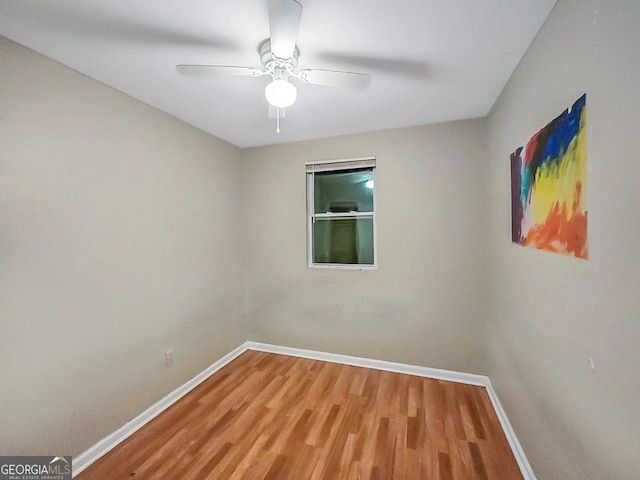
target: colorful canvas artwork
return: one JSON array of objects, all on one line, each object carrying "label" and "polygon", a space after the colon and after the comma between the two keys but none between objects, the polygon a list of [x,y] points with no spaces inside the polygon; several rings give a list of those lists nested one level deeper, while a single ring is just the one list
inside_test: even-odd
[{"label": "colorful canvas artwork", "polygon": [[512,224],[512,242],[525,246],[570,255],[584,259],[588,258],[586,194],[585,187],[587,169],[586,160],[586,93],[569,108],[536,133],[527,143],[511,154]]}]

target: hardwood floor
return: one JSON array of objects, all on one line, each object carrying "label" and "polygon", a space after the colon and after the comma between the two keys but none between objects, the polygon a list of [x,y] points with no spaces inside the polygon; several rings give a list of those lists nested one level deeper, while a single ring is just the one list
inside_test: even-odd
[{"label": "hardwood floor", "polygon": [[457,383],[248,350],[208,379],[113,450],[75,477],[79,480],[108,479],[163,479],[198,480],[275,479],[318,480],[355,479],[361,480],[408,479],[449,480],[480,479],[510,480],[523,478],[484,388]]}]

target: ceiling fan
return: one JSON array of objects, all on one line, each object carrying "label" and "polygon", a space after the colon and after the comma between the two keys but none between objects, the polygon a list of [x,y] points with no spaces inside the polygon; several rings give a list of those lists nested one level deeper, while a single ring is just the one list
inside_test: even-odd
[{"label": "ceiling fan", "polygon": [[276,118],[278,133],[280,119],[285,113],[284,109],[293,105],[297,96],[297,90],[289,80],[290,76],[303,83],[338,87],[365,88],[372,82],[369,74],[329,70],[307,69],[295,72],[298,63],[299,51],[296,45],[296,39],[301,19],[303,7],[297,0],[269,0],[269,21],[270,37],[259,44],[258,50],[263,68],[216,65],[177,65],[176,70],[181,74],[194,76],[222,74],[226,75],[260,77],[269,74],[273,80],[265,87],[265,96],[269,104],[269,118]]}]

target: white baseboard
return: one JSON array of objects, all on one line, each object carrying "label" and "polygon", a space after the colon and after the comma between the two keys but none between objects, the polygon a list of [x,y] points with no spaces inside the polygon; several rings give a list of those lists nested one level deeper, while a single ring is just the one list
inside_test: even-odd
[{"label": "white baseboard", "polygon": [[492,385],[488,377],[487,378],[487,382],[486,389],[506,437],[523,476],[525,480],[537,480],[532,468],[528,461],[520,443],[517,438],[515,433]]},{"label": "white baseboard", "polygon": [[393,372],[462,383],[485,387],[522,474],[525,480],[537,480],[511,425],[487,376],[464,373],[372,359],[268,344],[258,342],[248,341],[223,357],[192,379],[163,398],[126,424],[73,459],[73,475],[78,474],[102,456],[108,452],[224,366],[246,351],[251,350],[280,354],[329,362]]},{"label": "white baseboard", "polygon": [[485,386],[488,382],[488,377],[479,375],[439,369],[367,358],[309,350],[266,344],[251,341],[246,343],[248,349],[253,350],[286,355],[348,365],[425,377],[481,386]]},{"label": "white baseboard", "polygon": [[247,350],[246,343],[227,354],[187,382],[170,393],[120,428],[72,459],[72,469],[74,477],[126,439],[185,395],[217,371]]}]

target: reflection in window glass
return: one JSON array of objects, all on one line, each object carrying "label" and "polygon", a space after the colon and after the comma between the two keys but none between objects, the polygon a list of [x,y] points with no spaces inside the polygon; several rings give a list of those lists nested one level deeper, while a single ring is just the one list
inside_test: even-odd
[{"label": "reflection in window glass", "polygon": [[373,185],[367,182],[373,181],[373,168],[319,173],[314,175],[315,213],[356,211],[361,212],[373,212]]},{"label": "reflection in window glass", "polygon": [[317,219],[313,226],[313,263],[350,264],[363,264],[370,265],[374,263],[373,224],[373,218],[351,217],[349,218],[325,218]]}]

